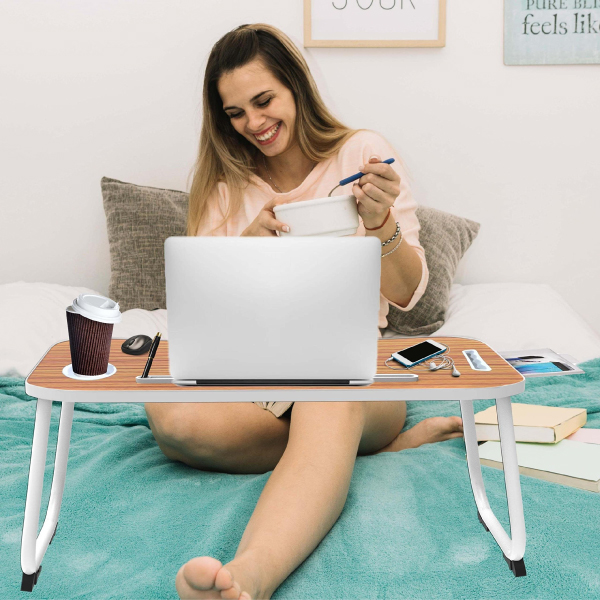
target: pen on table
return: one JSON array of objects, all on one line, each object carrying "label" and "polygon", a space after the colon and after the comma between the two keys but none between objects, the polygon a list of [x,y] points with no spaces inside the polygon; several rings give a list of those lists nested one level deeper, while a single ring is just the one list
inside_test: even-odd
[{"label": "pen on table", "polygon": [[149,372],[161,338],[161,334],[162,333],[158,332],[154,339],[151,347],[149,353],[148,359],[142,375],[143,378],[148,377]]}]

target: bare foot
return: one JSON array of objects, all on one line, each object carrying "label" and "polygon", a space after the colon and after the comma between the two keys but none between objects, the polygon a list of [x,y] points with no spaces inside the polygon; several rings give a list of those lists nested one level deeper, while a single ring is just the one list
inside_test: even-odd
[{"label": "bare foot", "polygon": [[389,444],[375,453],[386,452],[396,452],[410,448],[417,448],[423,444],[439,442],[458,437],[463,437],[463,430],[462,419],[456,415],[451,417],[434,417],[426,419],[418,423],[413,427],[401,433]]},{"label": "bare foot", "polygon": [[234,577],[230,563],[225,567],[217,559],[207,556],[193,558],[179,569],[176,578],[176,589],[180,599],[197,599],[206,600],[211,599],[252,600],[253,597],[239,576]]}]

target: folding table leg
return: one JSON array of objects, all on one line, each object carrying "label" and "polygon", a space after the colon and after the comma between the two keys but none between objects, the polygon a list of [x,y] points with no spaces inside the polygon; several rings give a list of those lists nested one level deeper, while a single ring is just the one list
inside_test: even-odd
[{"label": "folding table leg", "polygon": [[525,576],[526,572],[523,559],[526,541],[525,526],[514,432],[510,397],[496,398],[496,406],[498,421],[510,526],[512,539],[507,534],[490,507],[485,490],[479,456],[472,400],[461,400],[460,404],[463,423],[464,437],[467,454],[468,469],[479,518],[484,527],[490,532],[502,550],[506,561],[515,576]]},{"label": "folding table leg", "polygon": [[41,563],[45,553],[55,534],[63,495],[71,432],[74,404],[62,402],[52,485],[47,512],[41,531],[37,535],[41,503],[52,404],[51,400],[37,399],[37,405],[24,519],[21,553],[22,578],[21,591],[32,591],[41,571]]}]

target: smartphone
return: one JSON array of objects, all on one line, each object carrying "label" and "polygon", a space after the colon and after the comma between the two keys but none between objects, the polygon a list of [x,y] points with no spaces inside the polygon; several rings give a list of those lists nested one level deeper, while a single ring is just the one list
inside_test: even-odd
[{"label": "smartphone", "polygon": [[443,352],[447,350],[447,347],[429,338],[428,340],[401,350],[392,354],[392,358],[404,366],[409,368]]}]

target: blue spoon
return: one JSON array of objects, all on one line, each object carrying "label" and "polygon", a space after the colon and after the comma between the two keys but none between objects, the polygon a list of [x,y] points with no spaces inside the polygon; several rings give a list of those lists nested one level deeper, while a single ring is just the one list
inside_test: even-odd
[{"label": "blue spoon", "polygon": [[[360,178],[366,174],[362,172],[359,172],[347,178],[340,181],[338,185],[337,185],[329,192],[328,197],[330,197],[332,193],[337,187],[345,185]],[[390,158],[380,162],[391,164],[396,161],[394,158]],[[377,164],[376,162],[372,164]]]}]

